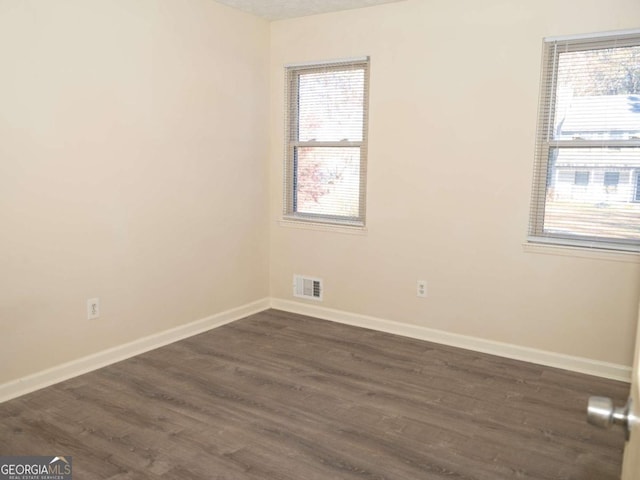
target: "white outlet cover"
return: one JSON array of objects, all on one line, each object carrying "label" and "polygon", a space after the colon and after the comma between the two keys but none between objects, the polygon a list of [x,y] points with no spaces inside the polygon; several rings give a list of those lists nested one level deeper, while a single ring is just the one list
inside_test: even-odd
[{"label": "white outlet cover", "polygon": [[87,300],[87,320],[91,320],[99,318],[100,314],[100,302],[99,298],[93,298]]}]

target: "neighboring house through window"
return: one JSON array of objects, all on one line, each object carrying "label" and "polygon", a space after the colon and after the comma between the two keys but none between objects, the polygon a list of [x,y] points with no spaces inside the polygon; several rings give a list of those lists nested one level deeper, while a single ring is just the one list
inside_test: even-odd
[{"label": "neighboring house through window", "polygon": [[286,219],[354,226],[363,226],[365,222],[366,167],[367,161],[367,126],[369,59],[365,58],[318,64],[287,66],[287,100],[285,183],[284,215]]},{"label": "neighboring house through window", "polygon": [[640,31],[547,39],[544,43],[543,62],[531,215],[528,241],[607,249],[640,251],[640,205],[639,201],[640,141]]}]

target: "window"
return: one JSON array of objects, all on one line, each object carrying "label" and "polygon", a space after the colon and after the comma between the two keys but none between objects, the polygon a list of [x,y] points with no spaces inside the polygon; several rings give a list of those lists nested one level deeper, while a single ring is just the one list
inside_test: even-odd
[{"label": "window", "polygon": [[617,186],[620,180],[620,173],[618,172],[605,172],[604,179],[604,185],[608,187],[609,186]]},{"label": "window", "polygon": [[606,193],[617,193],[618,189],[617,188],[620,181],[620,172],[611,172],[609,171],[604,173],[604,185]]},{"label": "window", "polygon": [[368,92],[369,62],[368,58],[323,64],[287,67],[287,96],[285,191],[284,214],[286,218],[305,221],[360,226],[365,223],[365,197],[366,185]]},{"label": "window", "polygon": [[589,183],[589,179],[590,175],[589,172],[580,171],[576,171],[574,177],[574,184],[578,186],[587,186]]},{"label": "window", "polygon": [[[545,39],[536,143],[534,179],[528,241],[607,249],[640,251],[640,205],[638,201],[637,176],[632,175],[640,166],[640,31],[573,37]],[[568,175],[572,176],[573,182],[566,181]]]}]

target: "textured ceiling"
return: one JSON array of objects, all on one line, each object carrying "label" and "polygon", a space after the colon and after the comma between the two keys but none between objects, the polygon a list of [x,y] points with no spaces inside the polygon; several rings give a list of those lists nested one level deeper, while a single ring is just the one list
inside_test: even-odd
[{"label": "textured ceiling", "polygon": [[270,20],[276,20],[317,14],[364,7],[400,1],[403,0],[215,0],[218,2]]}]

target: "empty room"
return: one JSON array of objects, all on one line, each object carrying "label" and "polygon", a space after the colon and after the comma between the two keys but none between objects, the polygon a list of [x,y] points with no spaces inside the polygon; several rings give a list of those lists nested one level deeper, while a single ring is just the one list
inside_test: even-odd
[{"label": "empty room", "polygon": [[231,480],[420,479],[637,480],[640,476],[640,388],[636,342],[640,293],[640,1],[631,0],[0,0],[0,480],[56,480],[208,479]]}]

